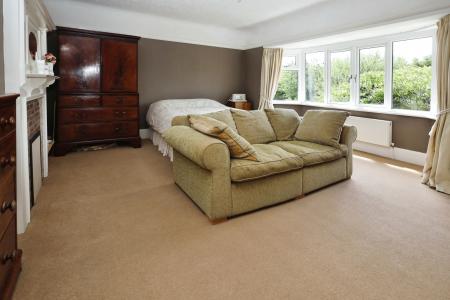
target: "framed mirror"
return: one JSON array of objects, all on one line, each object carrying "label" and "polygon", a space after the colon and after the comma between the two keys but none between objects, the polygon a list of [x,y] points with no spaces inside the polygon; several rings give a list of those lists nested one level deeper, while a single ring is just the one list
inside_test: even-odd
[{"label": "framed mirror", "polygon": [[31,58],[34,60],[36,60],[37,44],[37,40],[35,34],[32,32],[29,33],[28,42],[28,46]]}]

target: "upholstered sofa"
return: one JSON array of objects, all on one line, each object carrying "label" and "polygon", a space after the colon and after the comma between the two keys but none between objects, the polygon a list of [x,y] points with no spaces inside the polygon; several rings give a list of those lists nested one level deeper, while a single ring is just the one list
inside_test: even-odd
[{"label": "upholstered sofa", "polygon": [[356,138],[356,127],[341,126],[336,145],[331,146],[307,141],[303,141],[295,139],[296,129],[302,121],[295,111],[283,109],[250,112],[235,110],[209,114],[207,115],[225,123],[249,141],[262,158],[258,161],[230,158],[230,151],[226,144],[219,139],[204,134],[190,127],[189,116],[174,117],[172,125],[162,136],[174,148],[173,169],[175,182],[201,209],[214,224],[231,217],[296,198],[337,182],[349,179],[352,175],[352,145]]}]

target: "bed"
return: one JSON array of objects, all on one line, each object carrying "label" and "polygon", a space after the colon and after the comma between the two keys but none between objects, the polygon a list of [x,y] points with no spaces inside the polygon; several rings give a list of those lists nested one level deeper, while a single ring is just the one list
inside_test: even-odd
[{"label": "bed", "polygon": [[168,99],[158,101],[150,105],[149,109],[146,116],[147,123],[148,123],[152,130],[152,138],[153,144],[157,146],[159,151],[165,156],[169,156],[172,161],[173,156],[171,147],[166,143],[162,137],[162,133],[166,130],[171,127],[171,122],[174,117],[177,116],[192,114],[199,114],[213,112],[228,109],[228,107],[214,100],[208,99]]}]

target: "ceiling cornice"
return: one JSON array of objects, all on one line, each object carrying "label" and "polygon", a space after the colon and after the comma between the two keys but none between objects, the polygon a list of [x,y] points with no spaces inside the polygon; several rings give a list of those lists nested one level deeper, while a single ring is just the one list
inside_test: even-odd
[{"label": "ceiling cornice", "polygon": [[146,38],[219,47],[238,49],[242,49],[246,44],[246,33],[240,30],[207,25],[136,12],[109,7],[101,6],[88,3],[72,1],[48,0],[44,0],[45,3],[57,26],[61,26],[131,35],[135,35]]},{"label": "ceiling cornice", "polygon": [[126,10],[70,0],[43,0],[57,26],[62,26],[140,36],[146,38],[244,50],[263,46],[270,47],[301,41],[368,28],[381,25],[392,24],[406,19],[410,20],[448,10],[448,0],[383,0],[373,1],[353,0],[325,1],[302,10],[293,12],[288,15],[241,29],[236,29],[213,26]]}]

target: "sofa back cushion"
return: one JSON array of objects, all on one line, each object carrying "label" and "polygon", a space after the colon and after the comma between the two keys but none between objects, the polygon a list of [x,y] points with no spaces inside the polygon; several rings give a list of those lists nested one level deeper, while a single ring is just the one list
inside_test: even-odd
[{"label": "sofa back cushion", "polygon": [[292,140],[297,129],[300,123],[300,118],[298,114],[295,110],[291,109],[265,109],[266,114],[271,125],[276,135],[276,139],[279,141]]},{"label": "sofa back cushion", "polygon": [[327,145],[339,148],[339,142],[343,126],[348,114],[347,112],[326,110],[308,110],[305,114],[295,134],[295,139],[299,140]]},{"label": "sofa back cushion", "polygon": [[275,133],[264,111],[257,110],[249,111],[234,109],[232,109],[231,112],[237,128],[238,133],[248,141],[252,144],[263,144],[275,141],[276,137]]},{"label": "sofa back cushion", "polygon": [[247,141],[236,132],[223,122],[217,120],[203,115],[190,115],[189,118],[189,122],[192,128],[207,135],[218,138],[225,143],[228,147],[230,152],[230,156],[234,158],[246,159],[247,160],[258,161],[257,154],[255,148]]}]

